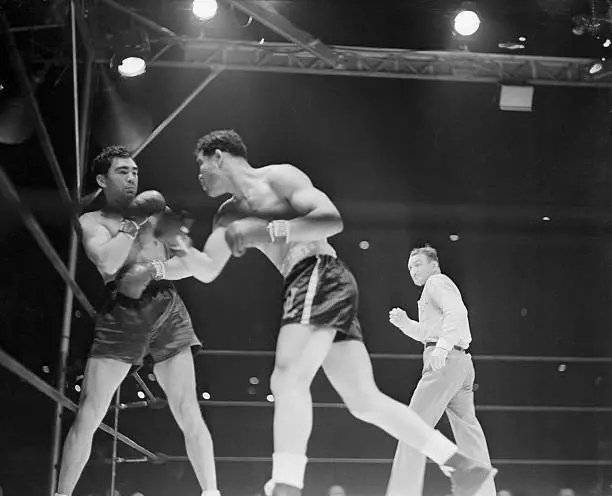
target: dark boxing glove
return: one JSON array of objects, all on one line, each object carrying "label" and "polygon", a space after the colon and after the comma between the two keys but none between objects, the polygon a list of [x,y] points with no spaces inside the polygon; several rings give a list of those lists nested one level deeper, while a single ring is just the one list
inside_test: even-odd
[{"label": "dark boxing glove", "polygon": [[117,290],[124,295],[133,299],[140,299],[144,291],[151,281],[156,280],[163,279],[165,275],[165,268],[162,261],[155,260],[154,261],[142,262],[128,266],[121,270],[116,279]]},{"label": "dark boxing glove", "polygon": [[141,193],[134,198],[132,202],[126,210],[125,216],[134,220],[139,223],[146,221],[148,217],[163,213],[166,208],[166,202],[162,194],[157,191],[149,190]]}]

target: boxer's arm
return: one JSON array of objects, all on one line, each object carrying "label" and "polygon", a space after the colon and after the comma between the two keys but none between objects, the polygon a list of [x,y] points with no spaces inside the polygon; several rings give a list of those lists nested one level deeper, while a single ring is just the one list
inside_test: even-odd
[{"label": "boxer's arm", "polygon": [[327,195],[313,185],[308,176],[295,167],[288,165],[278,166],[278,170],[272,175],[272,186],[291,206],[299,216],[286,222],[288,233],[287,240],[292,242],[321,240],[335,235],[343,231],[343,222],[339,212],[336,207]]},{"label": "boxer's arm", "polygon": [[186,265],[185,258],[182,254],[181,256],[176,255],[163,262],[165,270],[165,275],[164,279],[169,280],[178,280],[186,278],[193,276],[192,270]]},{"label": "boxer's arm", "polygon": [[82,228],[83,244],[86,252],[89,258],[96,266],[100,272],[108,276],[113,276],[124,264],[129,254],[135,239],[127,233],[120,231],[114,237],[105,226],[101,224],[94,218],[88,215],[85,215],[80,217],[80,223]]},{"label": "boxer's arm", "polygon": [[220,206],[213,220],[213,228],[212,232],[205,243],[203,250],[199,251],[188,243],[181,242],[180,237],[178,240],[182,247],[180,259],[184,266],[191,275],[202,282],[208,283],[213,281],[222,271],[231,256],[231,251],[226,241],[225,235],[226,227],[233,221],[237,219],[237,214],[235,210],[233,201],[229,199]]},{"label": "boxer's arm", "polygon": [[182,263],[192,276],[201,281],[207,283],[212,282],[221,272],[232,254],[225,238],[225,233],[226,227],[217,225],[208,238],[202,251],[200,251],[190,246],[185,249],[184,254],[181,258]]}]

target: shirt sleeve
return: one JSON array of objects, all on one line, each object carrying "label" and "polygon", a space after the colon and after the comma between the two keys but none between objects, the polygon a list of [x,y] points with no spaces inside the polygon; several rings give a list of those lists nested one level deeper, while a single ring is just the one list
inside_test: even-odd
[{"label": "shirt sleeve", "polygon": [[417,341],[424,342],[425,340],[425,329],[423,324],[411,319],[407,325],[401,327],[402,332],[406,335]]},{"label": "shirt sleeve", "polygon": [[468,327],[468,312],[455,285],[450,280],[445,277],[440,277],[432,276],[428,282],[428,290],[431,300],[441,309],[443,316],[442,329],[441,334],[437,342],[437,346],[450,351],[455,346],[458,344],[462,336],[462,331]]}]

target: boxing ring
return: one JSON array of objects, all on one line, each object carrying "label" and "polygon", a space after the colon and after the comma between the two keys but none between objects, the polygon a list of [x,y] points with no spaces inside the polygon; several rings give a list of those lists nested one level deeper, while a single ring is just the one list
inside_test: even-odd
[{"label": "boxing ring", "polygon": [[[67,366],[74,298],[91,318],[95,318],[96,311],[75,279],[79,236],[78,209],[74,206],[80,204],[88,143],[94,72],[96,62],[85,19],[77,2],[70,0],[73,93],[74,149],[76,169],[76,183],[72,193],[67,186],[36,99],[34,91],[7,19],[0,13],[0,26],[6,38],[13,66],[32,110],[38,135],[64,205],[71,213],[72,230],[67,265],[61,258],[26,205],[21,200],[8,175],[0,168],[0,191],[18,213],[34,239],[66,284],[56,386],[52,386],[0,348],[0,364],[56,403],[51,460],[49,471],[49,496],[55,493],[62,433],[61,422],[64,410],[76,411],[78,406],[65,395]],[[165,400],[156,397],[137,373],[132,376],[146,396],[146,400],[133,402],[121,402],[121,387],[117,391],[113,406],[113,425],[102,424],[99,429],[113,437],[113,449],[110,488],[113,495],[116,484],[117,464],[181,462],[187,460],[187,456],[152,452],[118,430],[120,413],[127,410],[166,407]],[[528,406],[476,405],[477,412],[612,413],[612,407],[588,406]],[[612,358],[602,357],[489,356],[475,355],[475,362],[538,363],[557,363],[612,364]],[[501,458],[492,460],[496,466],[522,465],[537,466],[612,466],[612,460],[526,459]],[[198,87],[161,123],[136,151],[136,156],[170,124],[175,117],[224,69],[217,64]],[[263,401],[229,401],[201,400],[200,404],[208,408],[272,408],[274,403]],[[321,458],[309,458],[309,463],[339,464],[391,464],[390,458]],[[274,357],[273,351],[219,350],[202,350],[203,355],[233,358],[240,357]],[[110,0],[102,0],[165,35],[176,35],[167,29]],[[272,457],[219,456],[216,461],[228,463],[270,462]],[[422,355],[372,353],[372,360],[422,360]],[[80,64],[77,52],[79,34],[88,56],[84,68],[82,89],[79,84],[78,72]],[[117,443],[122,443],[140,455],[127,458],[117,456]],[[318,409],[344,409],[344,404],[315,402],[314,407]],[[304,42],[298,37],[292,41],[300,45]]]}]

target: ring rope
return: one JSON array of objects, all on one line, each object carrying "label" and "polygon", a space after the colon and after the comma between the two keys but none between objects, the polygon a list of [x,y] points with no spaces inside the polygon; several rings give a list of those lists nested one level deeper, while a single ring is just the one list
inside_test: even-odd
[{"label": "ring rope", "polygon": [[[562,466],[612,466],[612,460],[566,460],[544,459],[491,459],[493,465]],[[343,464],[392,464],[394,459],[388,458],[330,458],[321,457],[317,458],[308,458],[308,463]],[[272,457],[243,457],[217,456],[214,461],[224,463],[272,463]],[[189,460],[187,456],[171,456],[160,454],[158,463],[173,462],[184,462]],[[143,463],[152,461],[143,457],[141,458],[115,458],[116,463]],[[111,463],[111,458],[105,461]],[[433,463],[429,459],[427,463]]]},{"label": "ring rope", "polygon": [[[612,364],[612,357],[580,357],[558,356],[530,356],[508,355],[473,355],[473,360],[478,361],[517,362],[582,363]],[[268,350],[233,350],[221,349],[217,350],[205,349],[198,352],[198,355],[234,357],[274,357],[276,352]],[[384,359],[395,360],[412,360],[416,359],[421,360],[423,356],[422,354],[382,353],[370,353],[370,358],[374,360]]]},{"label": "ring rope", "polygon": [[[544,405],[538,406],[528,405],[476,405],[476,411],[499,412],[523,412],[538,413],[542,412],[563,413],[612,413],[612,407],[586,406],[550,406]],[[257,407],[262,408],[273,407],[273,402],[268,401],[212,400],[199,400],[200,406],[219,407]],[[140,401],[120,403],[119,410],[137,409],[150,407],[154,409],[166,408],[167,404],[167,400],[157,398],[152,401]],[[323,409],[346,409],[346,404],[339,402],[313,402],[313,407]]]}]

